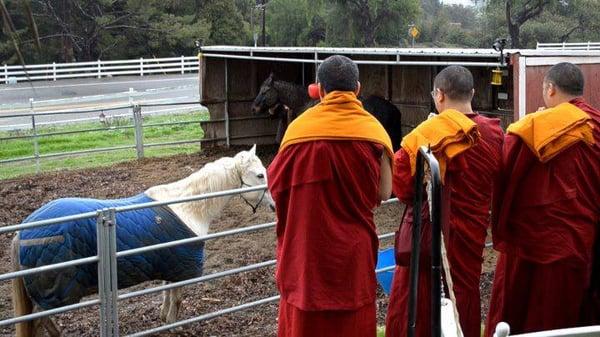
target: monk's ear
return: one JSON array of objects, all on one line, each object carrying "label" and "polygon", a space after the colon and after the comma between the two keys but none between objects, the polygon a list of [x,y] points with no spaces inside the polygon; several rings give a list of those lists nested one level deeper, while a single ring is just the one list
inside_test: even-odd
[{"label": "monk's ear", "polygon": [[319,89],[319,93],[320,99],[321,99],[326,96],[326,93],[321,83],[317,83]]},{"label": "monk's ear", "polygon": [[555,87],[554,83],[548,83],[548,87],[547,92],[549,97],[555,96],[557,91],[556,86]]},{"label": "monk's ear", "polygon": [[357,86],[355,91],[355,95],[358,96],[361,90],[361,82],[359,81],[357,81]]}]

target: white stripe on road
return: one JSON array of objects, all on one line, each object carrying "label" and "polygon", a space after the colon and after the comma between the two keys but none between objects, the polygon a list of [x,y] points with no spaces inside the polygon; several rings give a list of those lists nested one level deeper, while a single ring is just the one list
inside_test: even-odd
[{"label": "white stripe on road", "polygon": [[[34,86],[33,85],[33,89],[56,88],[72,87],[91,86],[107,85],[126,84],[138,83],[161,82],[168,82],[186,80],[192,80],[192,79],[196,80],[199,78],[195,76],[193,77],[187,77],[171,79],[165,79],[147,80],[140,77],[140,80],[134,81],[111,82],[93,83],[72,84],[64,85],[56,85],[38,86]],[[17,88],[10,88],[0,89],[0,92],[9,91],[26,90],[30,90],[32,89],[31,85],[27,87]]]}]

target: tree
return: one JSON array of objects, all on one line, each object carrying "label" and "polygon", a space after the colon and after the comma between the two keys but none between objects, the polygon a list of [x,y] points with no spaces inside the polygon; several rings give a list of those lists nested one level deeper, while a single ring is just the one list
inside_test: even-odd
[{"label": "tree", "polygon": [[248,28],[243,19],[243,17],[236,5],[235,0],[206,0],[202,11],[202,15],[211,26],[210,34],[208,44],[222,44],[239,45],[247,41],[249,36]]},{"label": "tree", "polygon": [[551,0],[505,0],[505,8],[506,20],[509,34],[511,38],[511,46],[514,48],[522,48],[520,37],[520,31],[522,26],[528,21],[540,15],[544,9],[544,7],[550,4]]},{"label": "tree", "polygon": [[[408,23],[414,20],[419,12],[419,2],[414,0],[335,0],[349,16],[352,26],[351,26],[356,32],[361,45],[365,47],[372,47],[377,45],[377,39],[384,40],[389,39],[390,25],[394,25],[392,30],[394,35],[401,31],[406,31]],[[383,35],[384,31],[388,33]],[[394,38],[398,38],[397,34]]]},{"label": "tree", "polygon": [[267,29],[271,45],[282,46],[297,46],[306,44],[306,36],[310,26],[310,17],[308,8],[308,4],[306,0],[271,0],[269,4],[267,20]]}]

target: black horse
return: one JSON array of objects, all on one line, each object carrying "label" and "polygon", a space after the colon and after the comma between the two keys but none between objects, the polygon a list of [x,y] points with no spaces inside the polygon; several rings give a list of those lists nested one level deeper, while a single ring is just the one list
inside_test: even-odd
[{"label": "black horse", "polygon": [[[274,118],[279,118],[279,123],[276,140],[279,143],[282,139],[287,127],[293,120],[307,109],[318,102],[311,100],[305,87],[292,83],[283,81],[275,80],[273,73],[262,83],[260,90],[253,103],[252,107],[252,111],[257,114],[268,112]],[[372,95],[366,98],[359,97],[365,109],[378,119],[387,132],[391,139],[394,151],[399,150],[402,137],[401,122],[401,113],[396,106],[387,100],[381,97]]]}]

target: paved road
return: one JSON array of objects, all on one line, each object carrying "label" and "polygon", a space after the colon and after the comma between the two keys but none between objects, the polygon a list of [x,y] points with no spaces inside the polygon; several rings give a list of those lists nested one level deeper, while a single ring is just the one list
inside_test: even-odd
[{"label": "paved road", "polygon": [[[133,77],[121,77],[97,79],[85,79],[63,80],[52,82],[41,82],[21,83],[14,85],[0,85],[0,117],[12,114],[29,113],[29,99],[33,97],[35,112],[75,109],[88,109],[107,108],[128,103],[130,87],[134,90],[132,97],[135,102],[144,103],[171,101],[183,102],[198,101],[198,81],[197,74]],[[86,118],[97,118],[100,112],[72,115],[39,116],[35,121],[39,123],[47,123]],[[30,118],[0,118],[0,128],[5,129],[12,125],[27,124],[31,123]],[[162,106],[143,108],[143,113],[154,111],[165,112],[183,108],[195,108],[191,106]],[[106,110],[106,115],[128,114],[128,109]]]}]

